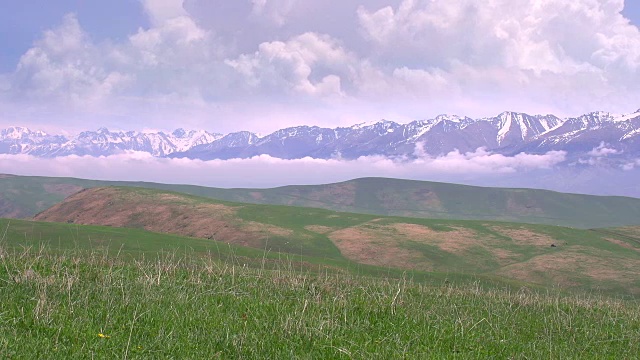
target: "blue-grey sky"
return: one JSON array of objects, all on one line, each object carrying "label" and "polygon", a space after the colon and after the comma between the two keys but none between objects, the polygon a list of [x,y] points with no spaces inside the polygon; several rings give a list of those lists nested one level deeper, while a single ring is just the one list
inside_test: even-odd
[{"label": "blue-grey sky", "polygon": [[107,1],[73,0],[23,0],[4,2],[0,18],[0,126],[23,125],[48,130],[63,129],[71,131],[102,126],[124,129],[170,129],[181,126],[224,132],[245,129],[264,133],[288,125],[310,124],[337,126],[384,118],[403,122],[449,112],[474,117],[491,116],[504,110],[571,115],[597,110],[625,113],[640,109],[640,0],[515,0],[511,1],[389,0],[132,0]]},{"label": "blue-grey sky", "polygon": [[45,31],[59,25],[65,14],[75,13],[81,25],[93,39],[99,41],[110,40],[121,41],[141,27],[149,27],[142,4],[137,0],[100,1],[82,0],[21,0],[19,1],[9,1],[3,4],[0,14],[0,28],[2,51],[0,55],[0,71],[5,72],[13,70],[21,57]]},{"label": "blue-grey sky", "polygon": [[622,12],[623,15],[628,18],[631,22],[637,26],[640,26],[640,1],[630,0],[625,0],[624,4],[624,8]]}]

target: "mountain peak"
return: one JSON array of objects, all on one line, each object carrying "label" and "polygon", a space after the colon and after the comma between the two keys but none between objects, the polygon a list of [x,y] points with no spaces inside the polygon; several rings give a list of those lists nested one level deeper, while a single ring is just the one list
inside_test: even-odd
[{"label": "mountain peak", "polygon": [[0,131],[0,137],[4,138],[13,139],[19,139],[26,138],[31,136],[40,137],[44,137],[48,135],[48,134],[42,131],[33,131],[28,128],[24,127],[16,126],[12,126]]},{"label": "mountain peak", "polygon": [[245,131],[223,134],[210,133],[204,130],[187,130],[179,127],[169,134],[152,130],[140,132],[132,131],[121,131],[111,132],[104,126],[95,131],[86,131],[69,138],[59,135],[50,135],[16,126],[0,131],[0,152],[29,154],[42,157],[50,157],[80,154],[98,156],[104,156],[129,150],[146,152],[157,157],[165,157],[175,153],[193,159],[244,158],[263,154],[285,158],[330,158],[337,154],[347,158],[375,155],[398,157],[410,157],[415,155],[415,146],[419,143],[425,144],[425,152],[435,156],[457,150],[461,152],[472,152],[479,148],[484,148],[488,151],[503,154],[513,154],[521,152],[543,153],[552,150],[572,152],[586,150],[585,155],[602,141],[609,143],[620,143],[625,155],[640,156],[640,131],[635,123],[640,117],[640,109],[634,113],[624,115],[605,112],[594,112],[571,118],[562,119],[552,115],[529,115],[525,113],[506,111],[494,117],[477,119],[449,114],[442,114],[427,120],[418,120],[403,124],[384,119],[357,124],[350,127],[326,128],[305,125],[280,129],[267,136]]},{"label": "mountain peak", "polygon": [[457,115],[445,114],[441,114],[437,116],[436,116],[435,120],[438,121],[448,121],[452,122],[457,123],[461,122],[463,119],[466,119],[466,117],[462,117]]},{"label": "mountain peak", "polygon": [[172,133],[173,136],[181,138],[186,136],[187,134],[187,133],[183,128],[179,128],[175,130]]},{"label": "mountain peak", "polygon": [[354,125],[348,128],[356,130],[372,127],[379,125],[387,126],[392,125],[397,123],[384,119],[380,119],[382,120],[375,121],[365,122]]},{"label": "mountain peak", "polygon": [[518,112],[512,111],[505,111],[498,115],[498,117],[512,117],[520,115],[526,115],[526,114]]}]

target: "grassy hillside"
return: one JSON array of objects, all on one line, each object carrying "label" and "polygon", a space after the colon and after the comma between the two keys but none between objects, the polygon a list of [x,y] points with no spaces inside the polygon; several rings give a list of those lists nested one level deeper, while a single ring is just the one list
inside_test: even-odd
[{"label": "grassy hillside", "polygon": [[640,294],[640,250],[634,241],[624,234],[585,230],[554,226],[482,221],[442,220],[393,217],[337,212],[321,209],[234,203],[151,189],[113,187],[84,190],[37,216],[38,220],[66,223],[121,226],[202,238],[274,252],[280,252],[336,261],[349,262],[394,269],[455,274],[479,274],[483,276],[548,286],[590,291],[594,289],[621,294]]},{"label": "grassy hillside", "polygon": [[259,249],[220,241],[147,231],[139,228],[124,228],[109,226],[85,225],[0,218],[0,260],[2,254],[1,250],[48,255],[82,256],[89,253],[103,258],[103,260],[116,258],[123,262],[135,262],[158,258],[175,259],[185,258],[206,260],[215,262],[217,266],[235,266],[252,269],[298,271],[319,274],[342,274],[393,279],[411,278],[423,284],[438,284],[453,281],[459,284],[480,284],[491,288],[518,287],[524,283],[479,274],[445,273],[397,269],[363,264],[352,261],[340,256],[328,257],[276,252],[271,249]]},{"label": "grassy hillside", "polygon": [[8,359],[54,358],[143,359],[169,358],[254,359],[312,358],[317,359],[409,359],[488,358],[511,359],[633,359],[640,353],[640,312],[636,303],[593,296],[567,296],[556,292],[536,293],[525,288],[517,290],[485,288],[478,284],[462,285],[451,283],[429,286],[406,279],[395,280],[366,278],[342,274],[311,274],[290,269],[265,270],[220,263],[208,258],[160,257],[132,263],[117,256],[104,257],[102,253],[70,253],[54,254],[47,251],[11,250],[0,244],[0,357]]},{"label": "grassy hillside", "polygon": [[80,189],[111,185],[145,187],[179,192],[221,200],[247,203],[289,205],[379,215],[445,219],[490,220],[566,226],[581,228],[615,227],[633,225],[640,225],[640,199],[621,197],[609,197],[559,193],[544,190],[489,188],[430,182],[377,178],[365,178],[335,184],[300,186],[288,186],[270,189],[223,189],[192,186],[149,183],[95,181],[65,178],[25,177],[0,177],[0,217],[28,218],[60,201],[70,194]]}]

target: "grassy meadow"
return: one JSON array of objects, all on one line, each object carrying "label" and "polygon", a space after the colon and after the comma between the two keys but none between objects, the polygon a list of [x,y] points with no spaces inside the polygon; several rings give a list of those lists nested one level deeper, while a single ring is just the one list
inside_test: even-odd
[{"label": "grassy meadow", "polygon": [[[640,307],[636,299],[640,291],[640,227],[632,227],[585,230],[566,227],[477,220],[428,219],[339,212],[324,209],[277,205],[236,203],[153,189],[111,187],[90,189],[71,196],[52,207],[36,216],[39,221],[0,219],[0,358],[15,359],[83,358],[110,359],[204,358],[221,359],[465,359],[469,358],[520,359],[632,359],[640,353]],[[79,189],[80,183],[72,187],[50,184],[44,189],[57,197]]]},{"label": "grassy meadow", "polygon": [[459,284],[448,280],[437,284],[425,284],[408,276],[397,279],[357,276],[348,273],[310,272],[282,263],[274,268],[247,267],[214,258],[160,254],[153,258],[126,259],[103,252],[81,250],[49,251],[44,248],[21,248],[2,245],[0,249],[0,357],[9,359],[56,358],[113,358],[136,359],[169,358],[298,358],[302,359],[481,358],[514,359],[560,358],[567,359],[603,358],[616,359],[635,358],[640,351],[640,310],[637,303],[598,295],[566,295],[555,290],[535,291],[525,287],[486,287],[478,283]]},{"label": "grassy meadow", "polygon": [[234,203],[161,190],[124,187],[107,187],[89,189],[73,195],[37,216],[38,221],[134,228],[204,239],[276,253],[304,256],[334,263],[367,265],[369,269],[381,268],[420,272],[476,275],[549,287],[558,286],[568,290],[589,291],[593,290],[633,296],[640,295],[640,250],[637,239],[611,230],[605,232],[548,225],[470,220],[425,219],[338,212],[323,209],[276,205]]}]

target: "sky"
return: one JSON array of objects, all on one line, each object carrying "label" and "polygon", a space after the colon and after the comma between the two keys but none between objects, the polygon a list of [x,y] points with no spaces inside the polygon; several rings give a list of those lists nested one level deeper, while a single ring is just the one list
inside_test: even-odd
[{"label": "sky", "polygon": [[223,133],[242,130],[267,133],[283,127],[306,124],[333,127],[384,119],[400,122],[434,117],[445,113],[477,117],[494,116],[505,110],[571,116],[597,110],[628,114],[640,108],[640,2],[633,0],[390,0],[145,0],[97,1],[82,0],[25,0],[5,2],[0,20],[0,128],[18,125],[54,132],[102,128],[129,130],[193,128]]},{"label": "sky", "polygon": [[[219,133],[247,130],[265,135],[280,128],[302,125],[337,127],[386,119],[402,123],[449,113],[478,119],[509,111],[569,117],[597,110],[628,114],[640,108],[640,1],[634,0],[240,0],[130,0],[108,1],[72,0],[6,0],[0,12],[0,129],[16,125],[63,135],[106,127],[112,130],[147,130],[202,129]],[[566,153],[499,155],[479,149],[472,152],[424,156],[402,162],[373,155],[352,160],[310,158],[287,160],[262,155],[253,158],[209,161],[155,158],[145,153],[128,152],[105,157],[75,156],[41,159],[28,155],[0,155],[0,173],[183,183],[228,187],[262,187],[333,182],[365,176],[381,176],[487,185],[540,187],[568,191],[639,196],[640,158],[630,169],[601,169],[597,148],[579,172],[566,163]]]}]

